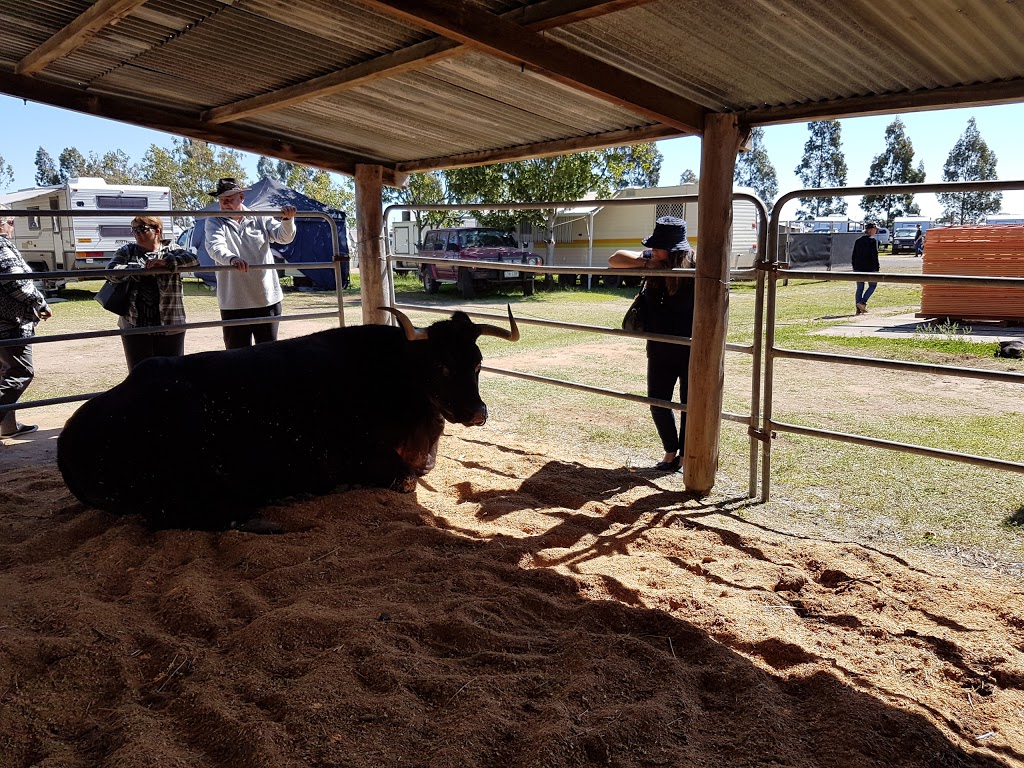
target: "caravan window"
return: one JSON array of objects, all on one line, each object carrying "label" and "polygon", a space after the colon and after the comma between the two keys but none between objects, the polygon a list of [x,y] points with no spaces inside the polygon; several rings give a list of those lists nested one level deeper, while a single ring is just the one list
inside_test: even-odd
[{"label": "caravan window", "polygon": [[143,210],[148,209],[148,199],[144,196],[128,196],[96,195],[96,208],[102,209]]},{"label": "caravan window", "polygon": [[134,239],[130,225],[99,225],[99,234],[101,238],[125,238]]},{"label": "caravan window", "polygon": [[655,219],[666,216],[670,216],[680,218],[685,218],[685,203],[664,203],[656,205],[656,210]]}]

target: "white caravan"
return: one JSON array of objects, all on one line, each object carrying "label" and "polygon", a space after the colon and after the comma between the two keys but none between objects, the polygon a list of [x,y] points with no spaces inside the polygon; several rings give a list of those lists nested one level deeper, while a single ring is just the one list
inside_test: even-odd
[{"label": "white caravan", "polygon": [[[697,202],[653,202],[647,205],[640,204],[626,206],[587,206],[585,202],[576,208],[559,210],[554,229],[554,252],[550,266],[606,267],[608,257],[618,249],[642,250],[641,239],[651,234],[656,218],[669,215],[680,217],[686,221],[688,240],[700,255]],[[757,258],[758,215],[753,202],[734,201],[730,259],[730,268],[743,269],[752,267]],[[697,183],[665,187],[643,188],[628,188],[616,193],[616,198],[646,198],[698,194]],[[543,255],[542,238],[538,237],[533,248]],[[754,190],[736,187],[735,192],[754,194]],[[575,282],[575,276],[569,275],[566,282]]]},{"label": "white caravan", "polygon": [[[15,218],[14,240],[29,266],[36,271],[52,271],[103,268],[119,247],[134,240],[130,227],[131,216],[119,215],[115,211],[122,210],[161,212],[172,210],[169,187],[107,184],[102,178],[72,178],[63,186],[38,187],[0,195],[0,202],[10,208],[38,211],[36,215]],[[110,210],[110,215],[83,217],[49,216],[45,213],[52,210]],[[58,291],[67,280],[45,280],[43,288],[48,294]],[[165,237],[172,237],[173,227],[170,216],[163,216]]]}]

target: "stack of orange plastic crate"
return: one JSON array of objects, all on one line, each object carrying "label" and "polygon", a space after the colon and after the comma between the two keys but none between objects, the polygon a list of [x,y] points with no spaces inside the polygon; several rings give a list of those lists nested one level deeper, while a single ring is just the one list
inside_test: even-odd
[{"label": "stack of orange plastic crate", "polygon": [[[1024,225],[987,225],[983,226],[957,226],[931,229],[927,230],[923,260],[923,274],[938,274],[978,276],[1024,277]],[[921,317],[945,317],[974,320],[1007,320],[1024,321],[1024,288],[1006,287],[977,287],[958,285],[925,285],[922,291]]]}]

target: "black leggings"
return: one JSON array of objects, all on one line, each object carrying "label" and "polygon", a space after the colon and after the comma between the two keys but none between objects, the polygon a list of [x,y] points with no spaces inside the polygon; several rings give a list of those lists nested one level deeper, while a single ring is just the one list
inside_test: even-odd
[{"label": "black leggings", "polygon": [[[222,327],[223,336],[226,349],[232,349],[248,347],[257,344],[276,341],[278,334],[278,322],[246,324]],[[260,308],[234,309],[222,309],[220,313],[223,320],[230,320],[246,318],[268,318],[280,316],[282,312],[282,302]]]},{"label": "black leggings", "polygon": [[[648,358],[647,376],[648,380],[647,397],[671,401],[677,380],[679,385],[679,402],[686,404],[688,397],[688,375],[690,356],[690,347],[675,346],[667,353],[653,353]],[[651,414],[666,454],[678,452],[685,445],[686,412],[679,412],[679,426],[677,431],[674,411],[664,407],[650,406]]]},{"label": "black leggings", "polygon": [[184,355],[184,332],[169,334],[162,333],[150,334],[137,334],[122,336],[121,339],[124,350],[129,371],[133,369],[142,361],[151,357],[180,356]]}]

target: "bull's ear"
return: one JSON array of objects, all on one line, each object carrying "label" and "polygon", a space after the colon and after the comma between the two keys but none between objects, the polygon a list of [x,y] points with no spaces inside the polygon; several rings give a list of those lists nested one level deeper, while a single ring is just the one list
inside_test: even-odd
[{"label": "bull's ear", "polygon": [[510,341],[518,341],[520,337],[517,325],[513,316],[510,305],[507,305],[508,314],[510,325],[510,331],[496,326],[485,324],[477,324],[478,335],[485,336],[493,336],[506,339]]},{"label": "bull's ear", "polygon": [[427,330],[416,328],[405,314],[394,308],[385,306],[380,309],[391,313],[396,317],[406,336],[409,341],[424,340],[428,339]]}]

